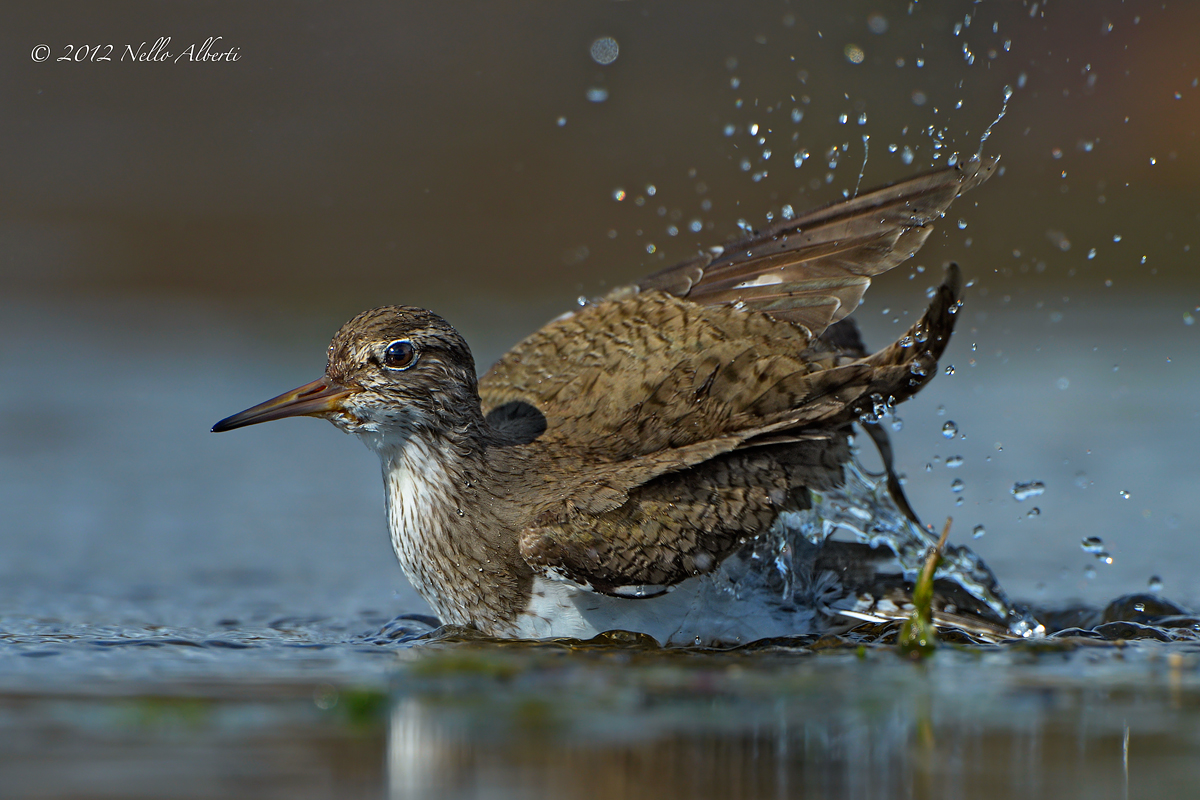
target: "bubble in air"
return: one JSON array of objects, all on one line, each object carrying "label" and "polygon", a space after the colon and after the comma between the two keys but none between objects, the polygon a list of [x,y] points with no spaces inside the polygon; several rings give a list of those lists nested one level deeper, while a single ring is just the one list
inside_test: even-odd
[{"label": "bubble in air", "polygon": [[599,64],[604,65],[610,64],[616,60],[619,54],[619,46],[615,39],[611,37],[602,37],[596,39],[591,45],[590,50],[590,54],[594,61]]}]

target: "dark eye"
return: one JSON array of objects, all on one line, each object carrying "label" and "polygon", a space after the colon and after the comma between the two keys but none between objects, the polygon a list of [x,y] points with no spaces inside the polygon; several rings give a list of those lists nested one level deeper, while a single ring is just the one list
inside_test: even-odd
[{"label": "dark eye", "polygon": [[416,362],[416,350],[409,340],[398,340],[390,343],[385,350],[383,356],[383,364],[386,368],[401,370],[411,367]]}]

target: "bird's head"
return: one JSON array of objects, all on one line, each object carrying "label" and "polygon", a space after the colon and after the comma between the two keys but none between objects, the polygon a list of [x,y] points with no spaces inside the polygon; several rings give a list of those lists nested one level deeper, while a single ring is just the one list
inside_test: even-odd
[{"label": "bird's head", "polygon": [[326,418],[345,432],[359,434],[371,445],[395,437],[405,438],[424,430],[443,430],[460,427],[480,417],[474,361],[465,340],[447,321],[427,310],[404,306],[387,306],[361,313],[338,330],[329,347],[325,374],[319,379],[218,422],[213,429],[214,433],[291,416],[316,416]]}]

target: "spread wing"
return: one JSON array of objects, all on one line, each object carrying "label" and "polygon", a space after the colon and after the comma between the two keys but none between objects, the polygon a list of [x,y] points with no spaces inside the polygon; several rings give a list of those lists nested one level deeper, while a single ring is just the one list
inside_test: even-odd
[{"label": "spread wing", "polygon": [[927,238],[931,224],[962,191],[986,179],[994,169],[995,159],[941,170],[776,224],[755,236],[661,272],[553,322],[517,345],[480,380],[479,391],[489,420],[522,431],[503,448],[523,453],[519,463],[544,463],[546,468],[522,480],[543,483],[520,544],[523,556],[537,570],[609,593],[644,595],[713,568],[746,537],[764,529],[782,509],[803,507],[807,487],[817,487],[848,456],[843,427],[881,402],[899,402],[916,392],[931,377],[952,330],[960,294],[958,269],[953,265],[925,315],[902,339],[872,356],[855,359],[838,339],[854,340],[853,330],[837,325],[858,303],[871,277],[907,260]]},{"label": "spread wing", "polygon": [[801,325],[817,335],[855,310],[873,277],[887,271],[913,256],[932,232],[932,226],[960,194],[983,182],[995,172],[998,157],[943,168],[811,211],[791,220],[781,220],[752,235],[663,270],[629,286],[617,289],[608,296],[613,300],[653,288],[706,305],[737,303]]}]

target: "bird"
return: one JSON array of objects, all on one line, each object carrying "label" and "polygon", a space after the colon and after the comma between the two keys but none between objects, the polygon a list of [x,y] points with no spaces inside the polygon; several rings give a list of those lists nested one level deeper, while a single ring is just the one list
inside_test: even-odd
[{"label": "bird", "polygon": [[[391,544],[404,574],[442,622],[502,639],[585,639],[614,629],[644,634],[663,644],[726,645],[817,630],[840,612],[862,620],[862,593],[853,583],[872,557],[864,545],[822,548],[794,532],[821,497],[846,488],[855,423],[863,424],[883,452],[895,506],[915,521],[892,468],[890,446],[877,420],[932,379],[961,307],[962,272],[951,263],[921,319],[891,345],[867,354],[851,315],[873,278],[913,257],[954,200],[995,173],[998,157],[976,157],[794,216],[697,255],[564,313],[517,344],[480,377],[465,338],[441,316],[421,308],[394,304],[364,311],[333,336],[322,377],[216,423],[214,433],[296,415],[321,417],[363,441],[381,460]],[[796,563],[781,601],[760,602],[780,587],[780,559]]]}]

